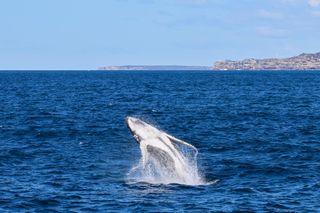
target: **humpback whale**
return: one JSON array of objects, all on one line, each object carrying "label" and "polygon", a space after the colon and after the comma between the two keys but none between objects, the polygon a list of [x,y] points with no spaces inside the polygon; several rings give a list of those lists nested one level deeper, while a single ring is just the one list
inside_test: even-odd
[{"label": "humpback whale", "polygon": [[126,120],[127,125],[132,135],[140,146],[142,157],[140,163],[135,169],[140,169],[142,173],[150,179],[157,180],[161,182],[169,182],[187,184],[195,182],[200,182],[201,178],[197,169],[196,158],[198,151],[193,145],[176,138],[137,118],[131,117],[127,117]]}]

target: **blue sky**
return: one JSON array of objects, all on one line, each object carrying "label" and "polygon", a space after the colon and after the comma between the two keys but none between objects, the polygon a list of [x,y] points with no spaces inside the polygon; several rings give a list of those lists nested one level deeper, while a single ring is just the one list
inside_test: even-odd
[{"label": "blue sky", "polygon": [[0,69],[93,69],[106,65],[125,65],[130,64],[161,65],[170,64],[193,65],[212,65],[214,61],[222,59],[240,59],[252,57],[264,58],[269,57],[286,57],[305,52],[320,52],[320,0],[0,0]]}]

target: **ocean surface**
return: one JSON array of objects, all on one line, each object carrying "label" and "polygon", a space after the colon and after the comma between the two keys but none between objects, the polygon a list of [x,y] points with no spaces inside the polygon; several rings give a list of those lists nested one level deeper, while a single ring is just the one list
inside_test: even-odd
[{"label": "ocean surface", "polygon": [[[141,212],[216,212],[320,212],[320,71],[268,72],[239,71],[229,72],[199,71],[179,72],[140,72],[78,71],[66,72],[18,71],[14,72],[0,72],[0,212]],[[132,136],[125,123],[126,116],[133,116],[149,123],[164,131],[197,147],[198,151],[198,166],[201,174],[208,184],[193,185],[183,184],[154,184],[143,181],[132,182],[128,181],[128,173],[132,167],[138,163],[141,155],[139,147]]]}]

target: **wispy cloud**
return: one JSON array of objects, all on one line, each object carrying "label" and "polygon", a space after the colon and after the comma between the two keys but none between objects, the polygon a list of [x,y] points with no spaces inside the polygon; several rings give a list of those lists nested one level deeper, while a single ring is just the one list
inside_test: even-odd
[{"label": "wispy cloud", "polygon": [[288,34],[288,30],[279,28],[275,28],[266,26],[261,26],[256,28],[256,32],[261,35],[269,37],[283,37],[287,35]]},{"label": "wispy cloud", "polygon": [[314,7],[320,6],[320,0],[279,0],[281,3],[286,4],[295,4],[302,3],[304,2],[309,4],[309,6]]},{"label": "wispy cloud", "polygon": [[320,0],[309,0],[308,2],[310,6],[315,7],[319,6],[320,4]]},{"label": "wispy cloud", "polygon": [[258,13],[258,15],[261,17],[275,19],[280,19],[284,18],[284,15],[282,13],[278,12],[270,11],[262,9],[263,10],[259,10]]}]

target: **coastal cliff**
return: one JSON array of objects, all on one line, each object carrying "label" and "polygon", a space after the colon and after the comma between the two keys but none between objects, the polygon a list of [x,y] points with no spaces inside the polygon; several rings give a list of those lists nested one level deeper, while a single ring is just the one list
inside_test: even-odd
[{"label": "coastal cliff", "polygon": [[264,59],[247,59],[240,61],[234,61],[230,60],[220,61],[216,62],[213,67],[214,70],[320,70],[320,52],[313,54],[308,54],[304,53],[293,57],[280,59],[276,58]]}]

